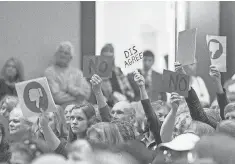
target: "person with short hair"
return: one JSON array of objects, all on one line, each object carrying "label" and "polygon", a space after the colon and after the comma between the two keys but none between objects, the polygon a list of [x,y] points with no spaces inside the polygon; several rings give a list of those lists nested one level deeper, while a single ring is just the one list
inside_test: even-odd
[{"label": "person with short hair", "polygon": [[[155,61],[155,59],[154,55],[151,51],[147,50],[143,52],[143,69],[138,70],[144,77],[146,82],[145,85],[147,92],[149,97],[152,102],[159,100],[161,100],[166,101],[167,99],[166,93],[161,91],[162,89],[163,84],[162,83],[162,74],[158,73],[152,69],[152,67]],[[128,79],[134,91],[135,95],[135,101],[139,101],[140,99],[140,94],[139,89],[134,80],[133,74],[131,73],[132,74],[128,74]]]},{"label": "person with short hair", "polygon": [[57,49],[55,54],[54,57],[55,61],[53,65],[46,69],[45,74],[46,77],[48,81],[55,103],[64,107],[74,102],[77,103],[83,103],[84,101],[89,99],[91,90],[90,89],[90,85],[83,76],[83,73],[77,68],[70,66],[70,62],[72,61],[74,53],[74,49],[72,44],[70,42],[66,41],[67,42],[61,42]]}]

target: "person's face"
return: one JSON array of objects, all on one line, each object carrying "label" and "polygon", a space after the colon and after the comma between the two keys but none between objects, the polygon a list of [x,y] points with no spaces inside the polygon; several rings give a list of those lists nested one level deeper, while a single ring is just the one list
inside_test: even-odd
[{"label": "person's face", "polygon": [[167,109],[161,108],[155,112],[158,117],[160,121],[160,122],[164,122],[164,121],[166,114],[166,110]]},{"label": "person's face", "polygon": [[17,74],[17,70],[15,66],[15,63],[13,61],[9,61],[6,66],[5,72],[7,76],[12,78],[16,76]]},{"label": "person's face", "polygon": [[107,56],[114,57],[114,53],[112,52],[104,52],[103,51],[102,56]]},{"label": "person's face", "polygon": [[195,64],[193,64],[185,66],[184,67],[185,72],[189,75],[195,76],[196,74],[197,66],[196,62]]},{"label": "person's face", "polygon": [[10,114],[9,121],[9,130],[10,134],[14,134],[19,132],[24,129],[22,117],[22,115],[16,112],[14,112]]},{"label": "person's face", "polygon": [[64,111],[65,116],[66,120],[66,123],[69,124],[70,124],[70,119],[71,111],[74,105],[70,105],[66,107]]},{"label": "person's face", "polygon": [[7,104],[8,103],[4,102],[1,107],[0,111],[0,115],[4,116],[5,118],[9,118],[9,112],[7,108]]},{"label": "person's face", "polygon": [[10,161],[11,164],[29,164],[30,163],[29,160],[30,162],[29,158],[30,159],[28,155],[26,153],[18,151],[14,151],[16,152],[12,152],[12,155]]},{"label": "person's face", "polygon": [[75,134],[79,134],[83,133],[87,130],[88,126],[88,121],[86,116],[82,110],[83,109],[73,109],[71,113],[70,120],[71,128],[73,133]]},{"label": "person's face", "polygon": [[230,112],[225,115],[225,119],[228,120],[235,120],[235,111],[231,111],[233,112]]},{"label": "person's face", "polygon": [[62,47],[64,48],[60,48],[56,54],[56,61],[57,65],[61,66],[62,67],[66,67],[68,66],[70,61],[71,61],[72,57],[72,54],[71,56],[70,51],[68,47]]},{"label": "person's face", "polygon": [[143,59],[143,64],[144,70],[148,70],[151,69],[152,65],[154,64],[154,60],[153,57],[145,56]]},{"label": "person's face", "polygon": [[121,120],[128,120],[132,118],[130,118],[131,114],[131,109],[128,108],[131,108],[124,103],[117,103],[117,105],[116,103],[112,109],[111,114],[111,115],[114,120],[118,119]]}]

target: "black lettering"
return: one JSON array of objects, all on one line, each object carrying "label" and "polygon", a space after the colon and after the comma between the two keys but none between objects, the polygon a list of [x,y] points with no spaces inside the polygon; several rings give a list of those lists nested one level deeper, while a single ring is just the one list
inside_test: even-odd
[{"label": "black lettering", "polygon": [[105,61],[102,61],[99,66],[99,72],[103,73],[107,71],[108,65],[109,64]]},{"label": "black lettering", "polygon": [[132,62],[133,64],[136,60],[135,61],[135,56],[132,56]]},{"label": "black lettering", "polygon": [[129,66],[128,62],[125,61],[125,69],[128,65]]},{"label": "black lettering", "polygon": [[[174,90],[177,90],[177,84],[178,84],[178,75],[176,76],[176,79],[174,80],[174,77],[172,75],[170,75],[170,82],[169,82],[169,88],[171,88],[172,85],[171,84],[173,83],[173,86],[174,86]],[[176,80],[176,81],[175,81]]]},{"label": "black lettering", "polygon": [[[185,79],[182,77],[179,82],[179,90],[181,91],[185,91],[187,88],[187,83],[186,79]],[[182,87],[181,83],[183,79],[184,86],[183,84],[184,88],[182,90],[181,85]]]},{"label": "black lettering", "polygon": [[133,46],[134,54],[136,54],[138,52],[135,48],[135,46]]},{"label": "black lettering", "polygon": [[128,58],[129,56],[129,52],[128,51],[124,51],[125,57]]},{"label": "black lettering", "polygon": [[[96,63],[94,63],[94,62],[91,58],[88,63],[89,67],[88,65],[89,70],[89,74],[93,74],[91,73],[96,72]],[[93,70],[93,71],[92,72],[92,70]]]},{"label": "black lettering", "polygon": [[139,56],[137,53],[136,57],[136,61],[137,61],[141,60],[138,58]]},{"label": "black lettering", "polygon": [[131,54],[132,57],[133,54],[131,50],[131,48],[129,48],[129,50]]},{"label": "black lettering", "polygon": [[143,53],[141,53],[143,52],[139,53],[140,59],[143,59]]},{"label": "black lettering", "polygon": [[130,58],[128,60],[129,65],[132,65],[132,62]]}]

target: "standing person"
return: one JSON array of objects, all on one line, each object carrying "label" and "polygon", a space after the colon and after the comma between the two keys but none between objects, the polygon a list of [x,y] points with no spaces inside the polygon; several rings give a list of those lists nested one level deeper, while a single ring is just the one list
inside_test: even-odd
[{"label": "standing person", "polygon": [[[105,97],[109,100],[107,101],[111,107],[116,103],[121,100],[117,97],[114,95],[123,95],[120,97],[125,97],[126,100],[132,101],[134,98],[134,92],[127,78],[123,73],[119,67],[117,67],[114,65],[112,72],[112,78],[108,79],[109,80],[104,80],[104,82],[102,86],[102,92],[103,90]],[[114,52],[114,48],[112,44],[107,44],[102,48],[101,52],[101,56],[112,56],[114,59],[115,60]],[[117,93],[119,94],[116,94]]]},{"label": "standing person", "polygon": [[8,95],[17,96],[17,93],[15,87],[15,83],[20,82],[24,80],[24,75],[23,66],[20,60],[17,59],[12,57],[13,58],[8,59],[4,65],[2,69],[0,83],[0,101],[4,96]]},{"label": "standing person", "polygon": [[[144,76],[145,80],[145,87],[147,91],[149,97],[152,102],[154,101],[161,100],[166,101],[167,99],[166,93],[162,92],[161,93],[162,87],[162,75],[153,70],[152,67],[154,63],[154,55],[151,51],[147,50],[143,52],[143,69],[139,70],[138,71]],[[133,79],[134,78],[132,74],[129,74],[128,76],[129,82],[130,82],[135,94],[135,100],[138,101],[140,100],[140,94],[138,86],[136,84]]]},{"label": "standing person", "polygon": [[74,102],[79,103],[83,103],[84,101],[89,99],[90,95],[90,85],[83,76],[83,74],[79,69],[71,67],[70,63],[73,57],[73,45],[69,42],[62,42],[57,49],[57,50],[54,57],[55,57],[55,62],[53,65],[46,69],[45,74],[47,78],[53,97],[56,104],[64,107]]}]

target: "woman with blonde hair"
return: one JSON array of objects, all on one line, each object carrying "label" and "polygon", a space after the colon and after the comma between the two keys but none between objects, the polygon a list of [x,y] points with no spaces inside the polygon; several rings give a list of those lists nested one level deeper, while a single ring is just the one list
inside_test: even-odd
[{"label": "woman with blonde hair", "polygon": [[0,102],[0,115],[4,116],[7,119],[9,119],[9,115],[10,113],[13,109],[14,108],[17,106],[18,102],[18,98],[14,96],[10,96],[6,95]]},{"label": "woman with blonde hair", "polygon": [[17,94],[15,88],[15,83],[20,82],[24,80],[24,75],[23,66],[21,62],[17,59],[12,57],[13,58],[8,59],[5,63],[3,67],[1,72],[0,87],[0,100],[6,95],[12,95],[16,96]]},{"label": "woman with blonde hair", "polygon": [[113,124],[114,123],[101,122],[94,125],[90,128],[89,128],[87,132],[87,136],[88,140],[92,141],[93,142],[99,142],[111,145],[114,145],[119,144],[124,142],[121,134],[118,129],[117,125]]}]

